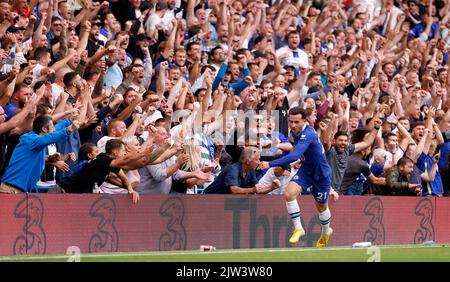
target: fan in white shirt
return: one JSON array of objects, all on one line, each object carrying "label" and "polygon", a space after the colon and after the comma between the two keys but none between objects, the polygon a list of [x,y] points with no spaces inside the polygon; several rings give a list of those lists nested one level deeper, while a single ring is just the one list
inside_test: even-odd
[{"label": "fan in white shirt", "polygon": [[300,41],[300,34],[296,31],[291,31],[288,36],[288,45],[281,48],[276,51],[276,56],[279,58],[281,65],[285,66],[286,65],[293,65],[296,69],[303,68],[308,68],[309,66],[308,55],[302,50],[298,48]]},{"label": "fan in white shirt", "polygon": [[301,164],[300,162],[295,162],[292,167],[288,166],[284,167],[278,167],[270,168],[262,178],[258,181],[257,188],[258,194],[265,194],[267,193],[271,195],[283,195],[286,189],[289,182],[296,174]]}]

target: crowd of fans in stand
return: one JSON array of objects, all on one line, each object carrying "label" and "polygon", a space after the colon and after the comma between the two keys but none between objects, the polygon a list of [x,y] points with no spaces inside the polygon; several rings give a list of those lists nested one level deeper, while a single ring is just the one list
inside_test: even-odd
[{"label": "crowd of fans in stand", "polygon": [[317,131],[332,171],[332,187],[339,195],[397,195],[446,196],[449,190],[450,116],[450,12],[450,0],[318,0],[314,1],[272,0],[0,0],[0,193],[46,192],[130,194],[135,203],[142,194],[188,193],[281,194],[302,163],[300,159],[288,166],[261,169],[260,162],[276,159],[292,151],[294,141],[289,133],[289,112],[295,109]]}]

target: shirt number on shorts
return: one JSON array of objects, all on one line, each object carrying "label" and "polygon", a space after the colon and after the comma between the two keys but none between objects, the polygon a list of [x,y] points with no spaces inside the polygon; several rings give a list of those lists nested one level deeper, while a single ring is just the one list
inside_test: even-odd
[{"label": "shirt number on shorts", "polygon": [[317,195],[317,199],[318,201],[322,201],[327,198],[327,192],[323,193],[322,192],[318,192]]}]

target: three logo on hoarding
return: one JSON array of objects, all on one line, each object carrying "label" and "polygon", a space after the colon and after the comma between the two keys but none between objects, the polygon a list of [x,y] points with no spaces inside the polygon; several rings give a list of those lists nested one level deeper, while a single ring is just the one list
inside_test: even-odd
[{"label": "three logo on hoarding", "polygon": [[371,242],[375,245],[383,245],[385,242],[385,231],[383,223],[383,214],[384,210],[383,208],[383,204],[380,198],[376,197],[369,200],[366,205],[364,209],[364,214],[372,217],[369,223],[369,228],[365,231],[363,239],[364,242]]},{"label": "three logo on hoarding", "polygon": [[184,205],[181,199],[177,197],[171,197],[164,201],[160,208],[160,215],[166,217],[170,217],[166,227],[166,232],[161,235],[159,241],[159,251],[180,250],[185,250],[187,245],[187,237],[186,230],[183,224],[184,213],[185,213]]},{"label": "three logo on hoarding", "polygon": [[433,205],[430,199],[425,198],[418,202],[415,208],[415,215],[422,217],[420,221],[420,227],[416,231],[414,237],[414,244],[421,244],[427,241],[435,241],[435,232],[434,227],[432,223],[434,210]]},{"label": "three logo on hoarding", "polygon": [[[44,212],[44,206],[42,201],[38,196],[32,195],[23,198],[15,207],[14,216],[19,219],[25,219],[21,234],[16,237],[13,247],[13,255],[19,255],[29,254],[42,255],[46,253],[47,239],[43,226]],[[97,225],[97,232],[91,236],[89,243],[89,252],[114,252],[119,250],[119,235],[115,226],[116,214],[117,210],[113,198],[109,196],[102,196],[93,203],[89,211],[89,217],[100,219]],[[185,250],[187,246],[187,233],[183,223],[185,208],[182,200],[177,197],[171,197],[162,203],[159,212],[161,217],[168,217],[166,229],[159,239],[159,250],[163,251],[172,250]],[[382,200],[376,197],[370,199],[364,207],[364,215],[371,217],[368,228],[364,234],[363,241],[371,242],[375,245],[384,245],[386,240],[385,228],[383,223],[384,209]],[[415,215],[420,217],[420,224],[414,235],[414,243],[418,244],[435,240],[435,231],[433,223],[434,208],[431,199],[425,198],[419,201],[415,208]],[[232,210],[236,208],[227,207]]]},{"label": "three logo on hoarding", "polygon": [[23,255],[27,254],[42,255],[46,253],[47,240],[45,232],[42,225],[44,214],[44,206],[41,200],[38,196],[30,196],[26,195],[15,207],[14,214],[16,218],[27,219],[22,229],[23,233],[16,238],[13,247],[13,255]]},{"label": "three logo on hoarding", "polygon": [[[383,204],[380,198],[372,198],[367,203],[364,209],[364,214],[372,217],[369,223],[369,229],[365,232],[363,240],[365,241],[369,241],[376,245],[381,245],[385,243],[385,231],[383,223],[383,212],[384,214]],[[435,241],[435,230],[432,222],[433,220],[434,209],[431,199],[425,198],[418,202],[415,208],[415,215],[421,217],[419,228],[414,232],[414,244],[421,244],[427,241]]]},{"label": "three logo on hoarding", "polygon": [[97,226],[97,233],[91,236],[89,243],[89,253],[98,252],[114,252],[118,251],[119,245],[119,235],[115,226],[116,212],[116,206],[113,199],[109,196],[102,196],[95,201],[92,205],[89,212],[90,217],[94,217],[101,218]]}]

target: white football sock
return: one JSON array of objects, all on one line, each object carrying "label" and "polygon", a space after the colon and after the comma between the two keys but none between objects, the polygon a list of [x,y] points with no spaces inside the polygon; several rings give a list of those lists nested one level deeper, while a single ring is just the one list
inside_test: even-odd
[{"label": "white football sock", "polygon": [[297,201],[296,199],[292,201],[289,201],[291,202],[286,201],[287,210],[289,214],[294,225],[295,229],[302,229],[301,221],[300,216],[300,209]]},{"label": "white football sock", "polygon": [[319,214],[319,218],[322,229],[321,235],[327,235],[329,234],[329,230],[331,218],[331,214],[329,209],[327,206],[327,209]]}]

